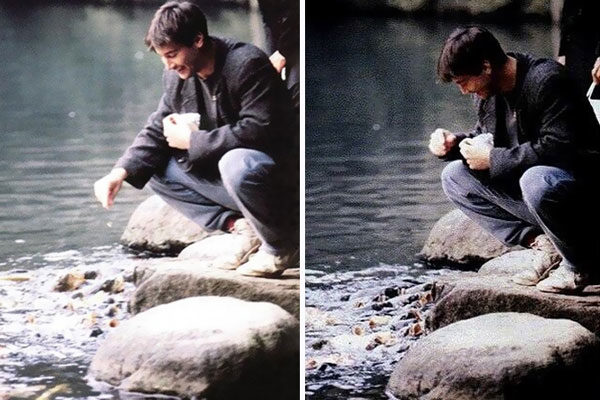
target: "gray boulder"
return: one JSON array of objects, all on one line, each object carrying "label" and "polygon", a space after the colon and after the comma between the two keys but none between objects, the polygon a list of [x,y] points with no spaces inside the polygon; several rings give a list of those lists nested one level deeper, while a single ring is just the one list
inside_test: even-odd
[{"label": "gray boulder", "polygon": [[583,396],[600,391],[595,371],[600,359],[600,341],[594,334],[574,321],[545,319],[531,314],[507,313],[496,313],[482,316],[455,323],[432,333],[413,345],[395,368],[388,385],[388,391],[399,399],[418,399],[422,400],[445,399],[458,399],[465,400],[589,398]]},{"label": "gray boulder", "polygon": [[186,398],[229,399],[297,399],[299,391],[299,325],[296,319],[276,305],[265,303],[253,303],[225,297],[197,297],[182,300],[153,308],[126,321],[113,331],[101,345],[90,366],[89,374],[98,380],[110,383],[125,391],[174,395]]},{"label": "gray boulder", "polygon": [[437,263],[445,263],[466,266],[474,264],[479,264],[508,252],[512,250],[486,232],[459,210],[454,210],[443,216],[433,227],[419,256],[428,262]]},{"label": "gray boulder", "polygon": [[[172,208],[156,195],[153,195],[140,204],[132,215],[121,238],[121,244],[136,249],[162,253],[177,253],[190,244],[202,239],[211,234]],[[218,234],[222,232],[214,232]]]},{"label": "gray boulder", "polygon": [[465,273],[449,275],[436,282],[437,300],[428,317],[428,327],[435,329],[483,314],[499,312],[518,312],[535,314],[547,318],[564,318],[576,321],[596,334],[600,334],[600,299],[598,287],[593,285],[585,289],[582,296],[569,296],[539,292],[534,286],[529,287],[517,285],[511,281],[511,276],[527,267],[533,250],[527,250],[506,254],[485,264],[478,273]]},{"label": "gray boulder", "polygon": [[198,296],[230,296],[249,301],[256,301],[269,302],[276,304],[299,319],[300,286],[299,277],[299,268],[287,270],[279,279],[271,279],[242,276],[235,271],[212,268],[205,262],[190,260],[170,260],[164,261],[149,261],[136,267],[134,277],[137,288],[130,300],[129,307],[131,312],[135,314],[156,306],[184,298]]}]

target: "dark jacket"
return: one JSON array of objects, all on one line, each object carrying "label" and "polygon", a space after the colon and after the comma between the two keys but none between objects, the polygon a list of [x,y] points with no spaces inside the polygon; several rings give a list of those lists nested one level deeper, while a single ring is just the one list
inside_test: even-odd
[{"label": "dark jacket", "polygon": [[597,0],[565,0],[562,11],[560,25],[561,31],[558,55],[565,56],[567,69],[577,81],[581,91],[586,92],[592,82],[591,71],[595,61],[600,55],[600,24],[598,24],[598,15],[600,15],[600,2]]},{"label": "dark jacket", "polygon": [[[517,81],[514,92],[516,100],[515,107],[518,137],[507,140],[505,130],[498,132],[497,107],[497,96],[491,96],[487,99],[475,99],[479,117],[474,132],[468,135],[459,135],[459,140],[465,137],[487,132],[494,134],[494,147],[491,152],[489,178],[493,180],[517,180],[529,168],[536,165],[557,166],[580,176],[595,175],[600,168],[600,126],[590,104],[583,93],[578,90],[561,65],[551,59],[535,59],[527,54],[508,53],[517,59]],[[514,140],[518,145],[508,148],[501,145]]]},{"label": "dark jacket", "polygon": [[211,77],[216,82],[215,97],[218,128],[209,131],[201,130],[192,132],[189,150],[185,151],[169,147],[163,135],[162,119],[172,113],[200,112],[198,103],[202,101],[202,92],[196,76],[181,80],[175,71],[165,71],[163,75],[164,92],[157,109],[149,118],[145,127],[141,130],[115,166],[124,168],[128,172],[127,182],[140,189],[156,172],[164,169],[170,157],[175,157],[184,171],[205,170],[215,171],[220,158],[228,151],[237,148],[248,148],[263,151],[269,155],[278,163],[294,164],[299,158],[299,130],[298,121],[294,114],[290,97],[283,84],[266,55],[254,45],[211,37],[216,46],[216,57],[215,70]]}]

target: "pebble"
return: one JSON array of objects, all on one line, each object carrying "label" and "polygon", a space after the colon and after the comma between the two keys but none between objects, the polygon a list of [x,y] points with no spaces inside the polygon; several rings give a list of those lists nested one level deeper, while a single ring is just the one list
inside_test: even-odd
[{"label": "pebble", "polygon": [[376,327],[388,324],[391,320],[393,318],[389,316],[374,316],[370,318],[368,323],[370,328],[372,329]]},{"label": "pebble", "polygon": [[104,332],[98,327],[94,327],[96,328],[93,328],[90,334],[90,337],[96,337],[102,334]]},{"label": "pebble", "polygon": [[89,270],[91,271],[86,271],[84,274],[84,278],[87,280],[95,279],[98,275],[98,272],[93,270]]},{"label": "pebble", "polygon": [[84,283],[85,279],[83,274],[79,272],[69,272],[61,277],[58,281],[54,287],[54,290],[60,292],[68,291],[72,291],[77,289]]},{"label": "pebble", "polygon": [[314,342],[310,345],[313,349],[317,350],[321,350],[328,342],[329,341],[325,339],[321,339]]},{"label": "pebble", "polygon": [[18,274],[14,274],[12,275],[8,275],[0,276],[0,280],[16,282],[21,282],[30,280],[32,278],[28,275]]},{"label": "pebble", "polygon": [[110,317],[113,317],[117,314],[119,310],[117,306],[111,306],[107,308],[105,314],[106,315]]}]

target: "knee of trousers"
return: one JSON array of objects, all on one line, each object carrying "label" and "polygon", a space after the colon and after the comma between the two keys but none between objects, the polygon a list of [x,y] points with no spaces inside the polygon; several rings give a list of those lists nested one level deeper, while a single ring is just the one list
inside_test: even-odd
[{"label": "knee of trousers", "polygon": [[457,197],[464,197],[473,180],[475,179],[468,170],[468,168],[460,159],[449,163],[443,170],[441,174],[441,181],[443,190],[450,199]]},{"label": "knee of trousers", "polygon": [[553,196],[554,186],[548,181],[547,176],[548,171],[547,167],[541,166],[534,166],[525,171],[519,180],[519,184],[524,201],[531,210],[539,210],[543,205],[544,201]]},{"label": "knee of trousers", "polygon": [[246,149],[233,149],[224,154],[218,162],[218,168],[225,187],[236,191],[249,181],[255,182],[259,182],[267,179],[272,172],[275,163],[269,156],[262,152],[256,150]]}]

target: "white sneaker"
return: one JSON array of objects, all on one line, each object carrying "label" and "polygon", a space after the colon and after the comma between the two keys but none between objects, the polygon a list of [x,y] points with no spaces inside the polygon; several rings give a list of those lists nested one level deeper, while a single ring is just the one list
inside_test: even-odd
[{"label": "white sneaker", "polygon": [[248,261],[236,269],[239,273],[246,276],[250,276],[272,278],[280,276],[283,272],[286,269],[295,267],[299,261],[299,251],[296,249],[286,254],[280,256],[272,255],[260,249],[256,253],[251,255]]},{"label": "white sneaker", "polygon": [[589,279],[586,275],[577,273],[567,268],[565,263],[561,263],[557,269],[551,273],[549,277],[541,281],[536,285],[537,289],[543,292],[567,294],[575,294],[582,291],[588,284]]},{"label": "white sneaker", "polygon": [[538,235],[531,247],[534,252],[531,268],[529,268],[513,276],[512,281],[520,285],[529,286],[533,286],[544,279],[547,278],[551,271],[558,266],[562,259],[561,257],[550,240],[546,235]]},{"label": "white sneaker", "polygon": [[233,230],[229,233],[210,236],[185,248],[180,254],[178,258],[185,259],[199,259],[209,261],[211,266],[226,269],[235,269],[248,260],[249,255],[257,251],[260,246],[260,240],[246,219],[240,218],[234,222]]},{"label": "white sneaker", "polygon": [[221,269],[234,270],[243,264],[247,262],[250,256],[257,251],[261,244],[260,240],[248,221],[244,218],[239,218],[234,223],[233,228],[230,234],[235,241],[236,245],[232,247],[228,253],[215,259],[212,264],[216,267]]}]

